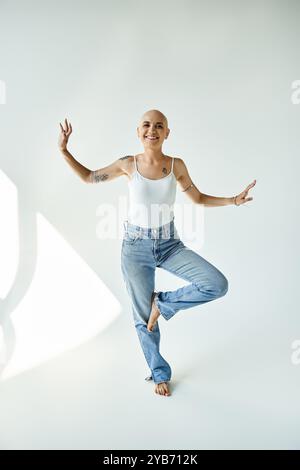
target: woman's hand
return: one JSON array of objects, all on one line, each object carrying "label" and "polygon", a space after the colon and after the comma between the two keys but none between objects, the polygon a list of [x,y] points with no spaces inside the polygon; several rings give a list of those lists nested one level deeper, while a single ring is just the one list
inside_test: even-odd
[{"label": "woman's hand", "polygon": [[61,151],[66,150],[69,137],[72,132],[72,127],[70,121],[69,124],[66,118],[65,121],[65,126],[64,128],[60,122],[61,132],[59,138],[58,144]]},{"label": "woman's hand", "polygon": [[248,194],[248,191],[256,184],[256,180],[253,181],[253,182],[246,187],[246,189],[239,194],[235,196],[234,200],[236,205],[240,205],[245,203],[251,200],[253,200],[253,197],[250,197],[246,198]]}]

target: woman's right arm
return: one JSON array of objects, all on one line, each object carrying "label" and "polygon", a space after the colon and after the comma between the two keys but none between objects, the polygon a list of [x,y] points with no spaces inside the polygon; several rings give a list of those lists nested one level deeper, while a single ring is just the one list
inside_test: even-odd
[{"label": "woman's right arm", "polygon": [[106,167],[99,169],[95,170],[91,170],[87,168],[78,162],[71,154],[67,149],[67,145],[69,137],[72,132],[72,127],[70,121],[69,124],[65,118],[65,126],[63,127],[60,122],[61,132],[59,138],[59,148],[63,155],[65,159],[68,163],[84,182],[89,183],[96,183],[101,182],[110,181],[122,175],[128,174],[127,170],[126,161],[130,156],[123,157],[114,161],[113,163]]}]

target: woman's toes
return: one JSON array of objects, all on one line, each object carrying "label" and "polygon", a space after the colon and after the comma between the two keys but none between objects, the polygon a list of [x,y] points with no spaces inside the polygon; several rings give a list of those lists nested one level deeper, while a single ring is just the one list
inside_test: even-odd
[{"label": "woman's toes", "polygon": [[165,381],[164,383],[156,384],[155,389],[155,393],[166,396],[170,396],[171,394],[169,390],[168,384]]}]

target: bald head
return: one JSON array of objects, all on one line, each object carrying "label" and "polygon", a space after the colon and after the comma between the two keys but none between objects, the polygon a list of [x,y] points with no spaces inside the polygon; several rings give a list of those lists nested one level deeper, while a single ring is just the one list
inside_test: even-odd
[{"label": "bald head", "polygon": [[165,127],[168,128],[168,121],[165,115],[160,111],[155,109],[152,109],[144,113],[140,120],[140,124],[141,123],[144,121],[149,121],[160,122],[160,121],[164,123]]},{"label": "bald head", "polygon": [[155,109],[151,109],[143,114],[140,120],[139,125],[137,128],[137,135],[141,140],[143,144],[149,146],[149,140],[147,140],[147,134],[149,130],[152,133],[155,128],[155,136],[159,137],[157,141],[151,143],[151,146],[155,145],[156,147],[163,144],[163,141],[168,138],[170,131],[168,127],[168,121],[165,115],[160,111]]}]

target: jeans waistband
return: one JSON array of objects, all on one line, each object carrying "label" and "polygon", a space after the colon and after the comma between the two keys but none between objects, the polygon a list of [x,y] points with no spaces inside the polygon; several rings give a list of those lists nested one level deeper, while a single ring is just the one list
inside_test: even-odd
[{"label": "jeans waistband", "polygon": [[133,235],[137,236],[141,238],[160,238],[164,239],[175,238],[179,238],[174,222],[174,217],[170,222],[159,227],[153,228],[150,227],[148,228],[132,224],[127,220],[125,220],[123,225],[125,230],[129,235]]}]

